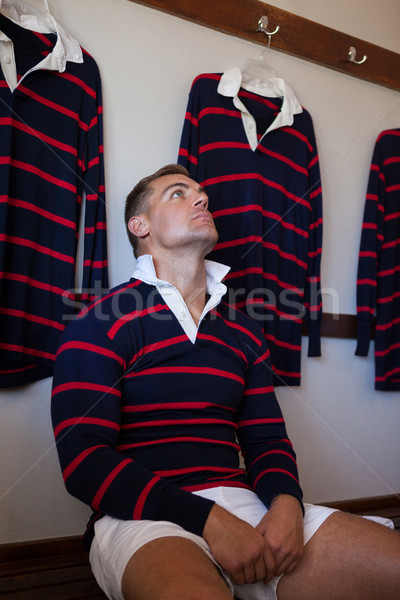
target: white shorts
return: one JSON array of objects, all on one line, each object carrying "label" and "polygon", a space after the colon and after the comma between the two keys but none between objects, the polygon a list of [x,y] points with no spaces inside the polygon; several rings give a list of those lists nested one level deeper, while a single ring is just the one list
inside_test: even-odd
[{"label": "white shorts", "polygon": [[[148,542],[158,538],[174,536],[187,538],[197,544],[217,566],[235,597],[244,600],[277,600],[276,590],[280,577],[274,577],[267,585],[262,582],[254,584],[235,585],[213,556],[209,547],[204,538],[191,533],[171,522],[142,520],[138,521],[122,521],[109,516],[105,516],[95,523],[95,536],[92,543],[89,559],[95,577],[99,585],[110,600],[123,600],[121,585],[123,573],[129,560],[137,550]],[[255,527],[260,521],[267,511],[264,505],[252,491],[240,488],[218,487],[194,492],[198,495],[212,500],[227,510]],[[306,544],[322,524],[336,510],[324,506],[305,504],[304,529],[304,543]]]}]

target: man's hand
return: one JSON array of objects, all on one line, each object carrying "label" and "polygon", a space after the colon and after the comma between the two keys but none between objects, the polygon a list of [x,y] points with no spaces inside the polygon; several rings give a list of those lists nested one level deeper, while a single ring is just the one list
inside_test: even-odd
[{"label": "man's hand", "polygon": [[[300,561],[302,557],[304,549],[303,534],[303,516],[300,504],[297,499],[289,495],[279,495],[273,502],[269,510],[257,526],[256,529],[265,538],[267,543],[273,554],[275,562],[275,569],[273,574],[279,576],[294,569]],[[263,581],[268,582],[270,579],[267,574]]]},{"label": "man's hand", "polygon": [[265,536],[246,522],[238,518],[219,506],[215,504],[210,512],[203,531],[203,536],[209,545],[214,556],[231,577],[234,584],[254,583],[265,579],[269,579],[273,576],[275,569],[275,561]]}]

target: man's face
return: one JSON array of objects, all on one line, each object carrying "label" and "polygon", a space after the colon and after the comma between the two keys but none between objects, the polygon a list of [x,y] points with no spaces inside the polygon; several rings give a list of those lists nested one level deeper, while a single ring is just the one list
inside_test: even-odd
[{"label": "man's face", "polygon": [[193,247],[204,248],[204,255],[211,251],[218,239],[218,235],[211,215],[208,209],[208,198],[203,188],[193,180],[183,175],[177,174],[163,176],[150,184],[150,195],[148,201],[149,208],[145,215],[149,227],[150,235],[148,241],[155,250],[154,244],[161,249],[176,249],[186,247]]}]

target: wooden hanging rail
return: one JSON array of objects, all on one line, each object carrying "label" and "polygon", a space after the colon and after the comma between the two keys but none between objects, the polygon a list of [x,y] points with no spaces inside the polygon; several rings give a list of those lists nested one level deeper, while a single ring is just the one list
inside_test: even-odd
[{"label": "wooden hanging rail", "polygon": [[[258,0],[128,0],[151,7],[219,31],[266,46],[268,41],[264,32],[257,32],[258,21],[263,15],[267,16],[270,24],[269,31],[274,31],[278,25],[280,30],[270,39],[272,48],[358,78],[400,91],[400,54],[394,52],[288,12]],[[349,59],[353,56],[353,62]]]}]

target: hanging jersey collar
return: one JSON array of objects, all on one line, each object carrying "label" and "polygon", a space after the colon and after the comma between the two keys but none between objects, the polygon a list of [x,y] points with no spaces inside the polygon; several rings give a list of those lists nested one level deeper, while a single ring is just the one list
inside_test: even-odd
[{"label": "hanging jersey collar", "polygon": [[[82,50],[79,44],[70,34],[66,32],[50,13],[44,12],[39,10],[27,3],[8,0],[0,0],[0,10],[2,15],[17,25],[25,29],[45,34],[54,33],[57,35],[57,40],[52,52],[25,74],[20,81],[27,75],[33,71],[40,69],[52,70],[60,72],[65,71],[67,62],[83,63],[83,57]],[[15,58],[12,41],[7,36],[4,32],[0,31],[0,54],[3,59],[7,55],[5,78],[12,92],[18,85],[16,73]]]},{"label": "hanging jersey collar", "polygon": [[283,98],[282,106],[278,114],[272,123],[264,133],[261,139],[270,132],[284,126],[292,126],[294,119],[294,115],[300,113],[304,110],[296,97],[293,91],[285,81],[279,78],[272,78],[262,82],[258,85],[246,84],[242,83],[242,74],[238,66],[227,70],[222,76],[218,88],[218,93],[224,96],[233,98],[233,102],[236,108],[241,111],[242,121],[250,147],[254,151],[258,146],[256,122],[254,118],[239,98],[239,90],[242,87],[251,92],[264,97],[279,97]]}]

